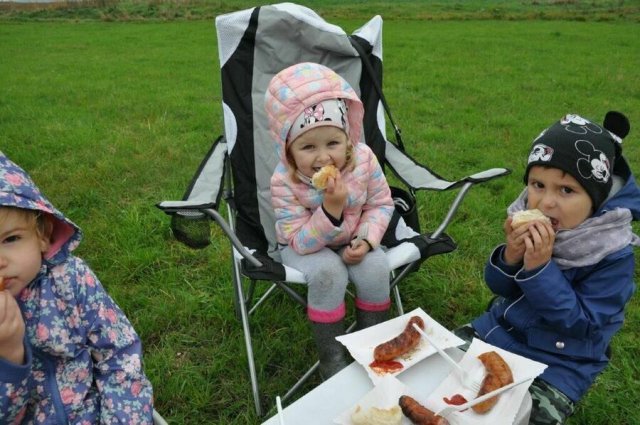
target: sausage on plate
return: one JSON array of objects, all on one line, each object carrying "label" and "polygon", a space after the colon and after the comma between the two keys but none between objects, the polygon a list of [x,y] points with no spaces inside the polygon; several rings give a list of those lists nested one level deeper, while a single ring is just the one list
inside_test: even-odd
[{"label": "sausage on plate", "polygon": [[406,395],[400,396],[399,403],[400,407],[404,415],[415,425],[449,425],[449,422],[444,418],[440,416],[436,416],[435,413],[430,410],[411,397]]},{"label": "sausage on plate", "polygon": [[402,333],[392,339],[377,346],[374,350],[374,360],[379,362],[388,361],[407,353],[413,349],[419,344],[421,337],[420,333],[412,326],[415,322],[423,331],[425,326],[423,319],[418,316],[412,316]]},{"label": "sausage on plate", "polygon": [[[485,367],[487,373],[484,379],[480,390],[477,396],[481,396],[498,389],[513,382],[513,376],[509,366],[496,351],[481,353],[478,357]],[[471,407],[475,412],[481,414],[487,413],[497,403],[499,395]]]}]

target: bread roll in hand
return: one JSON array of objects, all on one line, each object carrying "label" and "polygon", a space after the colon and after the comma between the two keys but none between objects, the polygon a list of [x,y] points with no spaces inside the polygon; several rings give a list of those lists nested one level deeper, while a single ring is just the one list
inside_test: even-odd
[{"label": "bread roll in hand", "polygon": [[551,223],[550,219],[546,216],[538,209],[530,209],[516,212],[512,216],[512,220],[511,225],[513,229],[515,229],[530,222],[535,221],[541,221]]},{"label": "bread roll in hand", "polygon": [[333,165],[328,165],[323,167],[317,172],[312,176],[312,185],[318,189],[322,190],[326,189],[328,182],[329,178],[336,178],[339,172],[339,170]]}]

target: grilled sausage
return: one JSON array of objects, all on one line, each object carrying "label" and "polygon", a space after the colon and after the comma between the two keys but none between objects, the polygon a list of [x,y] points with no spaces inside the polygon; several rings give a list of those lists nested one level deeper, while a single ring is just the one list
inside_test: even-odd
[{"label": "grilled sausage", "polygon": [[[513,382],[513,376],[509,366],[497,352],[491,351],[482,354],[478,356],[488,372],[484,379],[480,390],[478,396],[486,394]],[[498,395],[471,407],[475,412],[481,414],[487,413],[498,401]]]},{"label": "grilled sausage", "polygon": [[424,322],[422,318],[418,316],[412,316],[409,321],[403,332],[394,338],[377,346],[374,350],[374,361],[388,361],[407,353],[417,346],[419,344],[421,336],[418,331],[413,328],[414,323],[424,330]]},{"label": "grilled sausage", "polygon": [[449,425],[448,421],[444,418],[436,415],[430,410],[423,406],[417,401],[411,397],[406,395],[402,395],[399,400],[399,404],[402,411],[405,416],[410,419],[413,424],[418,425]]}]

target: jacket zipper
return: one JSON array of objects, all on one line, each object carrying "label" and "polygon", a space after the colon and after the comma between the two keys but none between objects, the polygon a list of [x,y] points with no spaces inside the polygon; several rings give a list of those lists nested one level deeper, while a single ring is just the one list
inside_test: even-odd
[{"label": "jacket zipper", "polygon": [[45,373],[48,391],[51,395],[55,412],[56,422],[57,425],[67,425],[68,421],[57,383],[54,364],[39,350],[34,347],[33,352],[34,356],[38,358],[42,363],[45,369]]}]

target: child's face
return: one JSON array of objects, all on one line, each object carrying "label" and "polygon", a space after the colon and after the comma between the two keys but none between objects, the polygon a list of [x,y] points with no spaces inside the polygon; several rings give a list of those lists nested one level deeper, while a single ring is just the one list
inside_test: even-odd
[{"label": "child's face", "polygon": [[562,229],[573,229],[591,216],[592,208],[592,201],[588,194],[575,178],[559,169],[539,166],[532,166],[528,176],[528,184],[527,188],[528,202],[527,208],[531,209],[536,208],[550,218],[555,231]]},{"label": "child's face", "polygon": [[0,222],[0,274],[4,279],[5,288],[15,297],[36,277],[41,267],[43,255],[47,250],[49,246],[48,238],[38,232],[36,228],[35,220],[29,221],[22,215],[14,211],[8,211]]},{"label": "child's face", "polygon": [[346,134],[342,130],[335,127],[323,126],[308,131],[293,141],[288,148],[298,170],[307,177],[311,177],[324,166],[329,165],[334,165],[337,169],[342,169],[346,163],[347,149],[349,141]]}]

